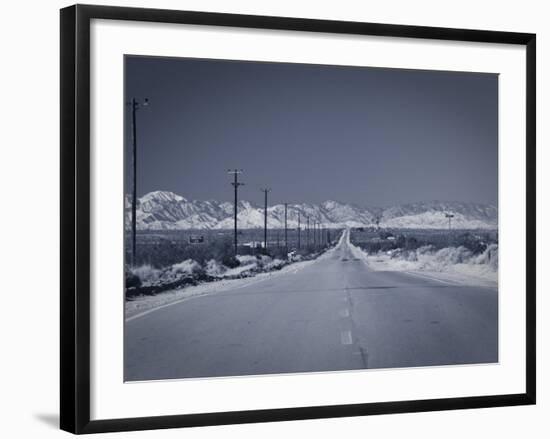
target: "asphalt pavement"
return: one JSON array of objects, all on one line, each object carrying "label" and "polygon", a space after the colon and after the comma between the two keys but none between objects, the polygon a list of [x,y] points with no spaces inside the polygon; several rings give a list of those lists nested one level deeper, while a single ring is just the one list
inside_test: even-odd
[{"label": "asphalt pavement", "polygon": [[210,295],[200,296],[156,310],[125,322],[125,381],[228,376],[383,368],[487,363],[498,362],[498,297],[496,288],[457,284],[442,280],[393,271],[372,271],[362,258],[355,257],[345,230],[338,245],[301,270],[278,273],[254,284]]}]

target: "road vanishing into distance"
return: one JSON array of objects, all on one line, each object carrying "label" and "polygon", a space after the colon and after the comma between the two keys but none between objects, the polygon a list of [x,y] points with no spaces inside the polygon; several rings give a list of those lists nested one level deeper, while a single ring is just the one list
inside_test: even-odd
[{"label": "road vanishing into distance", "polygon": [[325,371],[483,363],[498,362],[498,300],[496,288],[462,285],[400,272],[370,270],[349,242],[349,231],[344,231],[338,244],[312,263],[294,271],[273,274],[255,283],[218,293],[195,297],[127,320],[125,327],[125,381]]}]

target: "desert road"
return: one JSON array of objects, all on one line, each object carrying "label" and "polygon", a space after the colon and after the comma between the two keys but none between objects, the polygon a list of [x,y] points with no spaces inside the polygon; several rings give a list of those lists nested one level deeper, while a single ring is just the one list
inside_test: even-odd
[{"label": "desert road", "polygon": [[498,361],[498,301],[496,288],[461,285],[400,272],[371,271],[363,260],[354,256],[347,231],[344,231],[338,245],[302,269],[274,275],[256,283],[215,294],[195,297],[154,311],[127,321],[125,328],[125,381],[285,373],[460,364],[489,363]]}]

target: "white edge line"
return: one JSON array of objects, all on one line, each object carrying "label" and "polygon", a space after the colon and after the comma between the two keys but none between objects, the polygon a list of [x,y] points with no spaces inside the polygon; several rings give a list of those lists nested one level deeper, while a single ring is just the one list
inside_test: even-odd
[{"label": "white edge line", "polygon": [[[243,285],[232,287],[226,289],[205,291],[204,292],[191,295],[160,305],[154,307],[129,317],[125,319],[125,323],[135,319],[146,315],[152,312],[195,298],[202,297],[225,292],[238,290],[264,281],[270,279],[273,273],[265,273],[270,275],[257,279],[252,278],[251,282],[247,283]],[[223,280],[219,281],[223,283]]]}]

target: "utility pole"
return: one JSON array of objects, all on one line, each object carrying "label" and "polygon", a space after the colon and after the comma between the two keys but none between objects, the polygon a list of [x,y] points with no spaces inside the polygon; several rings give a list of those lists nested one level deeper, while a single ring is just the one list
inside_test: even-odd
[{"label": "utility pole", "polygon": [[448,229],[449,227],[449,232],[451,232],[451,221],[454,216],[454,214],[449,213],[445,213],[445,217],[448,218],[448,225],[449,223]]},{"label": "utility pole", "polygon": [[320,238],[321,238],[320,230],[320,226],[321,226],[320,222],[317,222],[316,232],[317,236],[317,244],[319,248],[321,246],[321,242]]},{"label": "utility pole", "polygon": [[306,239],[307,247],[309,247],[310,243],[310,229],[309,216],[306,216],[307,223],[306,228]]},{"label": "utility pole", "polygon": [[298,250],[300,250],[301,244],[301,221],[300,212],[298,212],[298,240],[297,247],[298,245]]},{"label": "utility pole", "polygon": [[237,215],[238,193],[238,187],[244,185],[244,183],[238,181],[238,174],[242,174],[242,170],[233,169],[235,170],[228,170],[228,174],[232,174],[234,176],[234,180],[231,184],[234,188],[234,251],[236,256],[237,254],[238,241],[237,234],[238,236],[237,221]]},{"label": "utility pole", "polygon": [[140,106],[148,106],[149,102],[146,97],[141,104],[135,97],[130,104],[132,107],[132,142],[133,146],[132,153],[133,180],[132,201],[132,213],[131,217],[132,225],[131,223],[132,231],[132,265],[137,264],[136,243],[136,221],[137,199],[137,132],[136,113]]},{"label": "utility pole", "polygon": [[320,230],[321,226],[320,222],[317,222],[317,230],[316,228],[317,236],[317,241],[318,247],[321,247],[321,234]]},{"label": "utility pole", "polygon": [[321,225],[318,221],[317,226],[316,232],[317,234],[317,243],[319,248],[320,248],[322,244],[321,241]]},{"label": "utility pole", "polygon": [[284,219],[285,231],[284,235],[285,243],[285,250],[288,255],[288,247],[287,222],[287,213],[288,203],[285,202],[284,205]]},{"label": "utility pole", "polygon": [[315,235],[315,241],[318,248],[320,246],[319,239],[319,224],[316,220],[315,225],[314,231]]},{"label": "utility pole", "polygon": [[313,221],[313,246],[315,247],[317,246],[316,225],[316,221]]},{"label": "utility pole", "polygon": [[449,246],[451,243],[451,223],[452,219],[454,216],[454,214],[449,213],[445,213],[445,217],[448,219],[449,229]]},{"label": "utility pole", "polygon": [[272,190],[269,188],[265,188],[260,190],[265,193],[264,194],[264,250],[267,251],[267,214],[268,200],[268,196],[267,194]]}]

